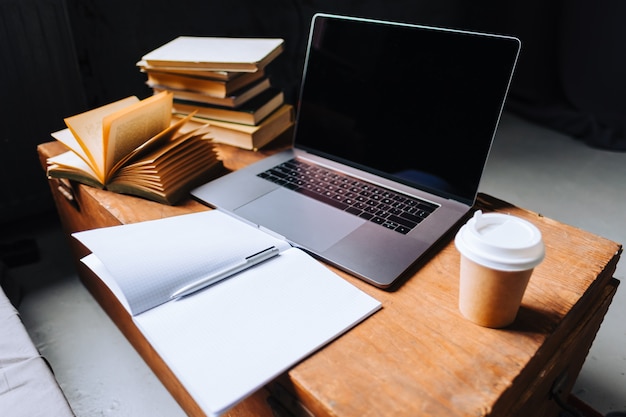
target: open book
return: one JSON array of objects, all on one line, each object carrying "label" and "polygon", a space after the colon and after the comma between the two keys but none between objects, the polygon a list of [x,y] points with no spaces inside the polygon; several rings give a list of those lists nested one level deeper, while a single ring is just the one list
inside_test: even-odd
[{"label": "open book", "polygon": [[[290,247],[286,242],[216,210],[82,232],[72,235],[93,252],[82,260],[105,282],[132,316],[133,321],[190,394],[207,415],[219,415],[312,353],[377,311],[382,306],[379,302],[352,285],[300,249]],[[269,248],[277,248],[279,254],[214,284],[179,298],[171,298],[176,291],[207,276],[229,269],[251,255],[262,252]]]},{"label": "open book", "polygon": [[52,133],[53,137],[68,147],[69,151],[48,159],[47,173],[49,177],[64,178],[121,193],[136,195],[169,204],[174,204],[187,195],[190,189],[209,180],[222,171],[222,163],[218,158],[214,143],[207,135],[206,126],[199,126],[195,129],[182,133],[182,128],[191,118],[184,118],[172,123],[173,93],[163,92],[140,101],[137,97],[132,96],[65,119],[68,128]]}]

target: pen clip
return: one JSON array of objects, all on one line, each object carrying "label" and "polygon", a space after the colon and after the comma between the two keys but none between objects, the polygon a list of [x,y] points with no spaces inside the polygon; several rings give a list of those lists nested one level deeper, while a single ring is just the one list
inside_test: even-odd
[{"label": "pen clip", "polygon": [[186,296],[229,277],[258,264],[279,254],[279,250],[276,246],[271,246],[244,258],[243,261],[230,267],[195,281],[180,288],[173,293],[170,297],[170,299],[174,299]]},{"label": "pen clip", "polygon": [[278,250],[275,246],[271,246],[258,252],[248,256],[244,259],[247,261],[251,261],[257,258],[258,257],[263,257],[272,252]]}]

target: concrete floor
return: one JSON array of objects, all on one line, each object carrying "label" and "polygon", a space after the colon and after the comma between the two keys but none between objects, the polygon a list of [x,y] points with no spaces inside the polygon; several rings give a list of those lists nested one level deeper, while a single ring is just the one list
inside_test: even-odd
[{"label": "concrete floor", "polygon": [[[77,417],[184,416],[183,412],[78,280],[64,239],[54,214],[34,221],[13,234],[14,238],[35,238],[42,256],[39,262],[10,269],[11,276],[20,283],[24,291],[20,310],[23,320],[40,351],[49,361]],[[626,242],[626,154],[593,149],[567,136],[505,113],[485,172],[481,190],[520,206],[621,243]],[[626,410],[626,291],[626,260],[619,263],[615,277],[622,281],[573,390],[574,394],[603,414]]]}]

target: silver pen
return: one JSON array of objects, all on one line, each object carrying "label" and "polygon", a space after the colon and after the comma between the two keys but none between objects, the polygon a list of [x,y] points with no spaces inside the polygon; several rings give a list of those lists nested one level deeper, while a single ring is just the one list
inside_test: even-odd
[{"label": "silver pen", "polygon": [[244,258],[242,261],[230,267],[215,274],[205,277],[190,284],[184,286],[173,293],[170,297],[170,299],[174,299],[186,296],[215,283],[220,281],[246,269],[258,264],[279,254],[279,249],[274,246],[270,247]]}]

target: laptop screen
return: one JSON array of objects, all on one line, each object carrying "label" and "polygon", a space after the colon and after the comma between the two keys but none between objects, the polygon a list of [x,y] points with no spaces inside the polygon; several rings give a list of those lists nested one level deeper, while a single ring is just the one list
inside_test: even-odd
[{"label": "laptop screen", "polygon": [[474,201],[484,166],[502,109],[519,49],[519,41],[514,38],[347,18],[317,15],[313,23],[300,99],[295,146],[308,151],[367,171],[470,204]]}]

